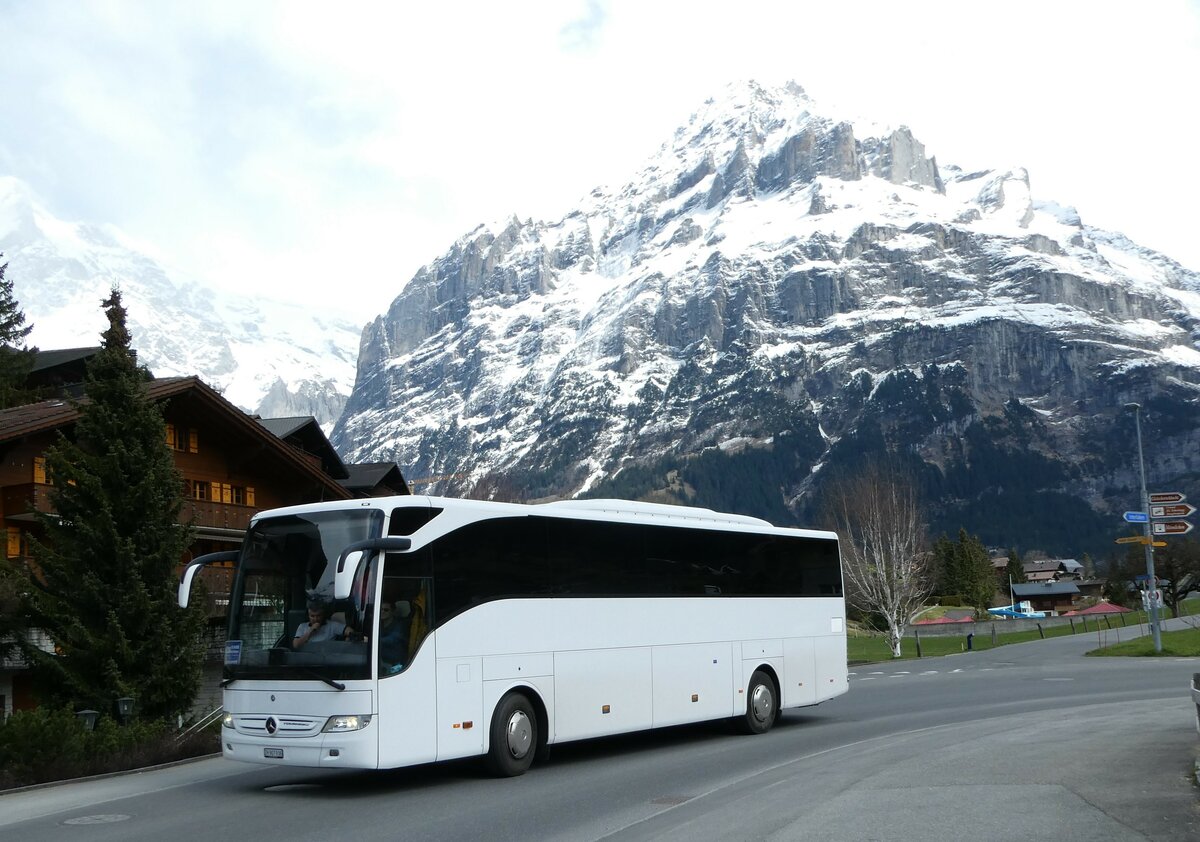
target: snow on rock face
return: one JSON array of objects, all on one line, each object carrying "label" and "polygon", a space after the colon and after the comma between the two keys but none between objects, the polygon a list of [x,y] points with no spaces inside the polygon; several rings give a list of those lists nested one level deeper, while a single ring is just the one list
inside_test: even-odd
[{"label": "snow on rock face", "polygon": [[[942,470],[969,469],[970,454],[950,440],[987,417],[1044,419],[1030,447],[1053,459],[1080,457],[1124,402],[1157,392],[1184,406],[1198,399],[1200,368],[1194,341],[1200,330],[1200,276],[1119,236],[1087,227],[1071,208],[1033,198],[1024,169],[969,173],[935,163],[909,129],[870,126],[821,111],[797,85],[772,90],[750,82],[709,101],[623,187],[597,189],[561,221],[509,221],[469,233],[416,275],[362,335],[355,388],[333,436],[349,460],[395,459],[413,476],[466,473],[439,490],[562,497],[599,487],[746,511],[745,500],[700,498],[668,469],[704,457],[707,447],[749,458],[766,448],[787,464],[787,476],[768,492],[795,512],[803,508],[821,466],[844,457],[839,449],[879,428],[871,446],[901,447]],[[1124,469],[1097,452],[1091,475],[1074,475],[1072,488],[1094,508],[1106,506],[1101,487],[1125,479]],[[926,398],[897,397],[915,377]],[[1194,420],[1179,431],[1180,439],[1200,443]],[[614,486],[639,470],[662,474]],[[903,420],[924,399],[928,417]]]},{"label": "snow on rock face", "polygon": [[66,222],[52,216],[20,180],[0,177],[0,246],[17,299],[32,329],[28,342],[45,350],[98,345],[106,322],[100,305],[113,285],[120,286],[128,312],[129,326],[140,361],[158,376],[198,375],[244,409],[265,414],[312,414],[330,431],[352,387],[358,326],[323,315],[301,302],[274,302],[225,294],[171,276],[165,268],[125,243],[122,233],[110,227]]}]

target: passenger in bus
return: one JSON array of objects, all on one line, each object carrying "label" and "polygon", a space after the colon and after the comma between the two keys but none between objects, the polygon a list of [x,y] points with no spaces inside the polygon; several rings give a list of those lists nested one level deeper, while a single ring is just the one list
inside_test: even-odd
[{"label": "passenger in bus", "polygon": [[406,624],[400,621],[397,604],[385,601],[379,604],[380,621],[379,642],[379,655],[381,662],[393,672],[402,668],[406,660],[408,637]]},{"label": "passenger in bus", "polygon": [[300,649],[309,643],[344,639],[346,631],[346,625],[339,621],[330,619],[331,609],[327,603],[315,600],[308,602],[308,620],[297,627],[293,642],[293,649]]}]

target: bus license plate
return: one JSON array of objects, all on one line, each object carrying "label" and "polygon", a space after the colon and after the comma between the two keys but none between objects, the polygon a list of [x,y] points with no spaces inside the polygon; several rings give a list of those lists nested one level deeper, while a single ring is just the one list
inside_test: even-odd
[{"label": "bus license plate", "polygon": [[274,759],[283,759],[284,755],[284,750],[279,748],[264,748],[264,757]]}]

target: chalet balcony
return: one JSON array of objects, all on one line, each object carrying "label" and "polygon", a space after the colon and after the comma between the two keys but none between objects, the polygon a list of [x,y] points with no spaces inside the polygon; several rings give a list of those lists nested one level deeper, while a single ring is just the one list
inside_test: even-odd
[{"label": "chalet balcony", "polygon": [[[197,527],[234,530],[240,532],[247,528],[252,517],[259,509],[241,505],[186,499],[183,503],[180,514],[180,521],[184,523],[191,522]],[[32,512],[52,513],[54,510],[50,503],[49,496],[52,486],[33,483],[6,486],[0,489],[0,497],[3,501],[3,510],[7,519],[33,520]]]},{"label": "chalet balcony", "polygon": [[247,528],[251,519],[258,509],[246,506],[198,500],[184,500],[179,519],[185,523],[190,522],[199,528],[210,528],[243,531]]},{"label": "chalet balcony", "polygon": [[0,493],[3,501],[2,508],[7,518],[32,520],[32,511],[49,513],[54,511],[50,503],[49,496],[52,486],[39,483],[27,483],[2,487]]}]

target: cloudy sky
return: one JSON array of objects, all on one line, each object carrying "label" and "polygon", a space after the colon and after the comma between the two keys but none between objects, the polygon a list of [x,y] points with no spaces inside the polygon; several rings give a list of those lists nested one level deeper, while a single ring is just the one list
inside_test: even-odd
[{"label": "cloudy sky", "polygon": [[596,185],[622,182],[704,99],[732,80],[797,81],[816,99],[891,125],[907,124],[940,162],[972,167],[1028,167],[1035,196],[1077,206],[1087,223],[1113,228],[1200,271],[1200,237],[1195,232],[1200,176],[1194,148],[1200,135],[1200,1],[1125,2],[893,2],[574,0],[397,2],[0,0],[0,174],[23,178],[60,218],[116,224],[160,259],[204,282],[269,295],[317,295],[362,321],[381,313],[411,275],[474,225],[508,216],[556,219]]}]

